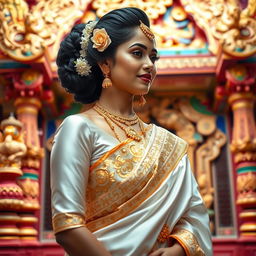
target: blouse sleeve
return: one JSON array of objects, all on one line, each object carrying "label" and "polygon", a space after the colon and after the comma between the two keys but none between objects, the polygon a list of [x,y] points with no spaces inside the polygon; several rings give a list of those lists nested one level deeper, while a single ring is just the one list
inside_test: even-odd
[{"label": "blouse sleeve", "polygon": [[175,239],[181,244],[185,251],[186,255],[195,256],[208,256],[212,255],[212,247],[211,236],[209,226],[209,217],[205,206],[199,192],[197,183],[191,170],[190,164],[187,155],[183,157],[182,162],[178,171],[175,176],[178,177],[176,181],[177,185],[176,190],[179,195],[179,202],[176,203],[179,205],[183,205],[178,209],[184,213],[181,216],[181,217],[174,227],[170,236],[171,240]]},{"label": "blouse sleeve", "polygon": [[88,171],[90,163],[92,149],[91,134],[88,126],[84,120],[78,116],[74,115],[66,118],[58,129],[54,138],[51,156],[51,183],[53,227],[55,233],[69,229],[79,227],[85,225],[85,194],[88,177]]}]

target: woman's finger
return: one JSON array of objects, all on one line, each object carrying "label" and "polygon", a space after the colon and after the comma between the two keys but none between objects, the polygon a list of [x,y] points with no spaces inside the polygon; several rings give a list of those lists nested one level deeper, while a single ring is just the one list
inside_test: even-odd
[{"label": "woman's finger", "polygon": [[148,255],[149,256],[161,256],[163,252],[163,249],[161,248]]}]

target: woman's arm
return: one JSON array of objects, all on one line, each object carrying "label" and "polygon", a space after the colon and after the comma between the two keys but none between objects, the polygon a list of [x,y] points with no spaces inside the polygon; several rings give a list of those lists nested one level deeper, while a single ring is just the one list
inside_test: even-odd
[{"label": "woman's arm", "polygon": [[78,256],[82,255],[95,256],[108,256],[110,255],[104,247],[89,230],[85,227],[86,197],[86,190],[89,173],[89,167],[93,149],[94,137],[83,117],[75,115],[65,119],[56,133],[51,154],[51,182],[53,227],[56,237],[56,241],[61,245],[70,256]]},{"label": "woman's arm", "polygon": [[176,242],[170,247],[166,248],[162,248],[158,249],[152,253],[148,255],[151,256],[186,256],[186,254],[182,246],[177,242]]},{"label": "woman's arm", "polygon": [[83,256],[87,255],[100,256],[111,256],[111,255],[104,247],[89,230],[85,227],[80,227],[78,228],[70,229],[60,232],[56,234],[56,240],[64,249],[69,255],[70,256]]},{"label": "woman's arm", "polygon": [[[183,159],[183,167],[180,171],[180,179],[181,177],[180,189],[177,188],[178,192],[178,200],[182,198],[184,200],[177,201],[177,209],[180,209],[182,213],[178,221],[173,228],[169,237],[169,243],[178,242],[182,246],[187,255],[191,255],[212,256],[212,246],[210,230],[209,225],[209,218],[207,210],[204,204],[198,189],[198,185],[195,179],[190,166],[189,160],[186,155]],[[177,178],[176,182],[180,181]],[[184,176],[182,174],[183,172]]]},{"label": "woman's arm", "polygon": [[[172,179],[173,183],[172,192],[173,190],[173,198],[175,198],[175,206],[172,210],[166,224],[172,228],[169,237],[169,248],[161,248],[148,255],[153,256],[189,255],[193,256],[197,255],[206,256],[212,256],[212,250],[211,237],[209,227],[209,219],[208,214],[198,190],[198,186],[191,170],[187,155],[182,158],[182,159],[178,167],[173,173]],[[172,224],[174,220],[178,220],[177,221],[173,227]],[[182,246],[182,253],[180,250]]]}]

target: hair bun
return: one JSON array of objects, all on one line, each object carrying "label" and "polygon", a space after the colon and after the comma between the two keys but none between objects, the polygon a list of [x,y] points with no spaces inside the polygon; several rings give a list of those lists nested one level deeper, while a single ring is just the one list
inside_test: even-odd
[{"label": "hair bun", "polygon": [[74,26],[70,33],[65,37],[60,46],[56,61],[58,68],[58,75],[62,86],[70,93],[74,94],[75,100],[85,104],[93,102],[99,98],[101,91],[101,87],[97,85],[101,83],[95,83],[95,76],[97,75],[99,80],[102,76],[99,67],[94,65],[92,69],[93,74],[86,77],[84,75],[83,77],[78,74],[75,67],[75,61],[79,58],[80,54],[81,46],[80,44],[82,32],[86,24],[79,24]]}]

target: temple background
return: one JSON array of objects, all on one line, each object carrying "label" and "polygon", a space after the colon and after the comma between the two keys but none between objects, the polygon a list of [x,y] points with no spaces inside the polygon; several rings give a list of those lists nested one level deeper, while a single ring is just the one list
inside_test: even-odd
[{"label": "temple background", "polygon": [[61,40],[74,24],[94,19],[117,7],[134,6],[144,9],[151,20],[161,58],[157,64],[158,73],[144,107],[136,109],[140,117],[147,122],[153,122],[168,129],[189,142],[189,155],[193,171],[199,184],[201,194],[208,209],[213,237],[214,255],[221,256],[256,255],[256,132],[255,123],[256,61],[256,1],[216,0],[172,0],[155,1],[129,0],[112,1],[108,0],[0,0],[0,119],[1,123],[0,148],[0,255],[63,256],[63,250],[55,243],[51,225],[49,175],[49,157],[51,149],[51,142],[56,128],[66,116],[83,110],[84,106],[74,102],[72,97],[61,88],[57,78],[55,61],[58,48]]}]

